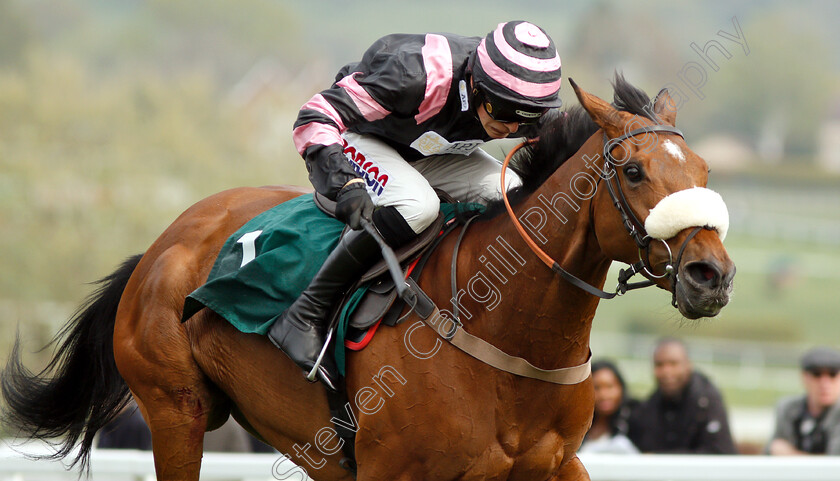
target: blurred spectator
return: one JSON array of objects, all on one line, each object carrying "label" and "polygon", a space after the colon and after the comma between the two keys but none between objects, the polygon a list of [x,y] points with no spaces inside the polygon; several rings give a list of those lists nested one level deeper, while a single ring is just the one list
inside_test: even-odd
[{"label": "blurred spectator", "polygon": [[[115,419],[100,431],[96,446],[105,449],[133,449],[152,450],[151,433],[134,400],[125,407]],[[277,452],[272,447],[260,441],[250,434],[231,417],[220,428],[205,433],[204,442],[204,452],[247,452],[270,453]]]},{"label": "blurred spectator", "polygon": [[630,415],[633,409],[638,403],[629,396],[624,380],[618,369],[612,362],[605,360],[600,360],[592,363],[592,379],[595,393],[595,401],[594,414],[592,425],[585,437],[579,452],[628,453],[638,453],[638,450],[627,437]]},{"label": "blurred spectator", "polygon": [[112,422],[102,428],[98,438],[97,447],[107,449],[129,449],[152,450],[151,434],[140,412],[136,403],[132,400],[120,413]]},{"label": "blurred spectator", "polygon": [[271,446],[263,442],[257,438],[251,435],[250,442],[252,452],[259,453],[277,453],[277,450]]},{"label": "blurred spectator", "polygon": [[658,342],[654,351],[654,371],[657,387],[653,394],[636,409],[631,417],[629,438],[642,452],[663,453],[734,454],[736,450],[730,431],[726,410],[720,393],[707,377],[694,370],[685,345],[679,339],[665,338]]},{"label": "blurred spectator", "polygon": [[801,363],[803,384],[805,389],[805,395],[783,399],[778,405],[776,412],[776,425],[773,436],[767,448],[768,454],[779,455],[828,454],[840,456],[840,374],[840,352],[827,347],[817,347],[807,352],[803,357]]},{"label": "blurred spectator", "polygon": [[269,445],[264,443],[252,435],[231,416],[224,425],[213,431],[206,432],[204,440],[204,452],[242,452],[265,453],[276,453],[277,451]]},{"label": "blurred spectator", "polygon": [[205,433],[203,446],[205,452],[252,452],[250,434],[233,419],[233,417],[229,417],[227,421],[220,427],[214,430]]}]

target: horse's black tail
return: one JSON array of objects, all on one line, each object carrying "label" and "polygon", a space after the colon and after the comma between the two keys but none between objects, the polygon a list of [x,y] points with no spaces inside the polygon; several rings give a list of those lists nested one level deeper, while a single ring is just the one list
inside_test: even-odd
[{"label": "horse's black tail", "polygon": [[70,453],[81,438],[80,449],[70,467],[80,462],[82,471],[87,471],[94,435],[123,409],[130,400],[129,389],[117,370],[113,352],[113,337],[117,308],[129,278],[141,259],[142,254],[129,258],[112,274],[98,281],[99,287],[84,303],[69,322],[49,344],[58,346],[49,365],[36,375],[23,366],[20,355],[20,340],[16,339],[10,358],[2,373],[2,392],[6,405],[2,417],[3,423],[17,430],[20,437],[47,441],[54,445],[55,452],[41,458],[62,459]]}]

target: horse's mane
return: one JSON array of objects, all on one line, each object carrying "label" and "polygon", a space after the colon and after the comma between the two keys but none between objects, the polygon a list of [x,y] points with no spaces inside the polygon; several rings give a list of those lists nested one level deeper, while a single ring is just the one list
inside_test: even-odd
[{"label": "horse's mane", "polygon": [[[545,115],[538,126],[539,140],[533,145],[520,149],[511,160],[510,167],[518,174],[522,181],[521,187],[513,189],[507,194],[512,205],[522,200],[540,186],[594,134],[599,128],[582,107],[577,105],[564,111],[554,110]],[[612,105],[619,110],[653,120],[650,105],[651,100],[647,94],[628,82],[621,73],[615,72],[612,84],[614,91],[614,99]],[[504,203],[500,200],[489,202],[484,218],[494,217],[504,210]]]}]

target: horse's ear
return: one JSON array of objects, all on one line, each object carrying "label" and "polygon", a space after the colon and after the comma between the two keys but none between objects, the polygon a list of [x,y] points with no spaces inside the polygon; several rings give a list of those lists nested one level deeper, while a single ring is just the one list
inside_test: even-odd
[{"label": "horse's ear", "polygon": [[569,78],[570,83],[581,105],[587,112],[595,123],[599,125],[607,134],[611,138],[620,137],[623,133],[624,122],[618,110],[613,107],[607,102],[583,90],[575,83],[573,79]]},{"label": "horse's ear", "polygon": [[663,88],[656,96],[654,104],[654,112],[659,118],[663,122],[674,127],[677,111],[677,106],[670,94],[668,88]]}]

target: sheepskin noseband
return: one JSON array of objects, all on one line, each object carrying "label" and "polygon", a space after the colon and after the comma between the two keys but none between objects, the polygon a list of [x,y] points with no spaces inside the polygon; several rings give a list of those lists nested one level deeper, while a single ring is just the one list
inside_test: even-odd
[{"label": "sheepskin noseband", "polygon": [[675,192],[665,197],[651,210],[645,222],[645,229],[650,237],[665,240],[672,238],[683,229],[698,226],[707,226],[716,230],[721,240],[725,239],[729,225],[729,214],[725,203],[719,194],[707,188],[701,187],[692,188]]}]

